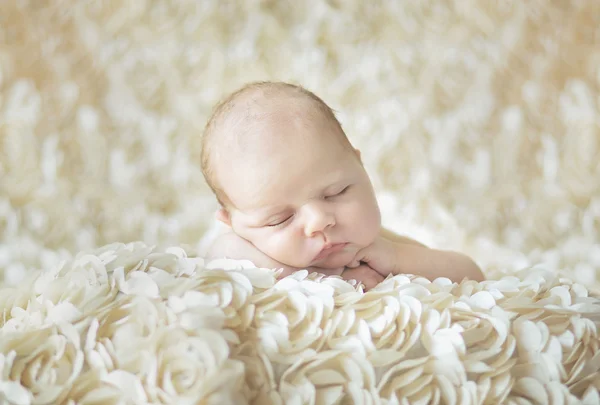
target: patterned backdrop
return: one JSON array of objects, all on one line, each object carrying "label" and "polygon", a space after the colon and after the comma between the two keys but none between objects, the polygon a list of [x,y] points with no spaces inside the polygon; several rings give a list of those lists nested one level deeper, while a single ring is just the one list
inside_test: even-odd
[{"label": "patterned backdrop", "polygon": [[352,142],[360,148],[379,195],[386,226],[437,247],[459,249],[473,256],[490,276],[539,263],[586,283],[600,283],[600,3],[595,0],[385,1],[203,1],[101,0],[0,1],[0,279],[14,285],[34,268],[46,267],[76,252],[115,241],[199,245],[203,234],[212,226],[215,203],[199,170],[199,137],[212,106],[221,96],[248,81],[269,79],[297,82],[316,92],[336,110]]}]

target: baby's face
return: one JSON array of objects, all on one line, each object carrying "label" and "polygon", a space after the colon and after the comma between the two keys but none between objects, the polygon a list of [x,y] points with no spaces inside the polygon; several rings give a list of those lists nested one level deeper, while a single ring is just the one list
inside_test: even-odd
[{"label": "baby's face", "polygon": [[261,251],[272,258],[289,266],[304,268],[313,266],[324,268],[338,268],[349,264],[360,249],[372,243],[380,231],[380,214],[371,182],[356,153],[340,141],[336,134],[325,131],[336,131],[331,124],[281,121],[270,124],[260,129],[280,135],[272,137],[261,137],[262,142],[258,142],[241,153],[235,153],[227,167],[223,165],[218,169],[221,186],[235,207],[230,209],[229,217],[233,231],[250,242]]}]

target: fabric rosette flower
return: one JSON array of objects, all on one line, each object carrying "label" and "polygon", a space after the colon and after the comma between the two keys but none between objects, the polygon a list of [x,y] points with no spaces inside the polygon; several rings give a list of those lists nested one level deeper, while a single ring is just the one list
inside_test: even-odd
[{"label": "fabric rosette flower", "polygon": [[396,353],[391,350],[378,350],[369,356],[373,364],[377,365],[378,389],[381,397],[394,404],[401,399],[410,403],[474,403],[479,396],[475,382],[468,380],[462,358],[465,354],[465,343],[461,333],[463,329],[458,325],[452,325],[449,309],[441,311],[424,304],[407,295],[402,301],[412,303],[409,319],[404,329],[411,332],[411,338]]},{"label": "fabric rosette flower", "polygon": [[204,270],[197,273],[192,277],[172,286],[167,292],[169,304],[174,309],[186,307],[188,311],[196,312],[202,317],[202,308],[218,308],[224,315],[223,327],[231,329],[241,335],[249,326],[254,315],[254,308],[250,301],[253,291],[253,286],[249,278],[241,272],[218,270]]},{"label": "fabric rosette flower", "polygon": [[543,322],[533,322],[523,318],[517,318],[512,325],[512,330],[517,342],[517,350],[518,358],[517,363],[512,369],[512,375],[516,378],[533,377],[538,379],[543,382],[560,381],[565,378],[565,371],[562,364],[563,350],[558,336],[553,336],[547,324]]},{"label": "fabric rosette flower", "polygon": [[524,382],[515,385],[511,394],[518,397],[553,398],[564,397],[566,402],[571,394],[578,398],[582,398],[599,384],[600,358],[598,351],[600,340],[598,336],[598,322],[594,322],[597,316],[600,302],[596,297],[590,297],[586,288],[572,281],[547,274],[539,270],[521,278],[519,293],[503,301],[502,306],[512,318],[512,333],[516,340],[518,354],[515,365],[511,369],[512,377]]},{"label": "fabric rosette flower", "polygon": [[84,349],[88,366],[99,373],[102,384],[109,384],[111,393],[136,403],[145,403],[149,402],[170,404],[221,403],[240,403],[243,380],[243,364],[230,358],[229,337],[225,331],[203,328],[196,330],[187,330],[177,325],[177,318],[164,304],[142,297],[131,297],[131,300],[123,300],[94,319],[87,327]]},{"label": "fabric rosette flower", "polygon": [[250,301],[250,296],[258,289],[263,289],[273,285],[274,271],[256,268],[252,264],[250,268],[244,261],[226,260],[217,260],[209,263],[206,267],[197,269],[191,274],[176,278],[160,270],[153,269],[148,275],[160,286],[160,296],[166,299],[170,308],[176,313],[181,324],[191,328],[195,322],[201,324],[207,320],[209,314],[223,319],[221,327],[230,329],[237,334],[243,334],[249,326],[252,320],[254,308]]},{"label": "fabric rosette flower", "polygon": [[284,405],[283,401],[277,389],[277,384],[272,364],[264,352],[263,348],[254,341],[248,340],[233,348],[231,358],[239,361],[244,364],[245,374],[245,383],[243,389],[243,395],[251,404],[261,404]]},{"label": "fabric rosette flower", "polygon": [[381,377],[377,387],[379,395],[389,404],[410,403],[439,404],[462,403],[480,403],[480,396],[477,385],[474,381],[467,381],[464,365],[456,355],[448,354],[439,356],[427,356],[415,358],[407,358],[390,367]]},{"label": "fabric rosette flower", "polygon": [[73,386],[74,382],[84,367],[84,354],[80,345],[80,336],[72,325],[65,323],[60,325],[53,325],[43,329],[5,334],[0,341],[0,392],[10,403],[21,404],[37,403],[42,404],[59,403],[67,397]]},{"label": "fabric rosette flower", "polygon": [[144,368],[137,369],[149,402],[167,404],[240,404],[245,403],[242,393],[244,382],[244,367],[241,362],[230,358],[230,349],[227,341],[218,331],[207,329],[196,331],[193,335],[179,327],[162,327],[154,333],[150,342],[137,348],[147,356],[147,362]]},{"label": "fabric rosette flower", "polygon": [[3,325],[12,318],[12,312],[14,308],[26,308],[29,302],[35,299],[35,296],[31,290],[31,287],[29,283],[25,283],[24,285],[16,287],[0,287],[0,330],[2,330]]},{"label": "fabric rosette flower", "polygon": [[571,323],[568,327],[558,338],[562,348],[562,363],[565,373],[564,383],[569,389],[569,391],[578,397],[584,397],[589,390],[600,389],[600,339],[598,325],[589,319],[583,318],[571,317]]},{"label": "fabric rosette flower", "polygon": [[142,242],[133,242],[131,243],[112,243],[90,251],[86,253],[97,257],[105,264],[109,276],[118,268],[124,268],[125,274],[131,271],[144,271],[148,263],[147,257],[156,249],[152,246],[149,246]]},{"label": "fabric rosette flower", "polygon": [[510,394],[506,399],[506,403],[511,404],[531,403],[538,404],[579,404],[598,403],[600,399],[598,396],[598,387],[590,386],[588,390],[584,393],[584,398],[579,398],[571,393],[567,386],[558,381],[542,381],[533,377],[516,378]]},{"label": "fabric rosette flower", "polygon": [[[326,330],[327,336],[327,347],[333,349],[355,351],[369,356],[375,367],[399,360],[420,340],[422,327],[420,321],[423,309],[419,300],[409,295],[400,296],[390,292],[378,292],[372,291],[365,294],[349,296],[344,300],[343,305],[336,309],[333,314]],[[340,299],[338,303],[343,304]]]},{"label": "fabric rosette flower", "polygon": [[73,383],[67,399],[62,403],[66,405],[74,404],[81,405],[93,405],[100,404],[113,405],[125,403],[141,403],[141,399],[146,397],[138,378],[128,373],[120,373],[108,374],[100,370],[94,369],[89,369],[80,374]]},{"label": "fabric rosette flower", "polygon": [[204,258],[190,257],[187,251],[182,247],[169,247],[163,250],[153,247],[149,247],[140,243],[116,246],[114,251],[104,251],[100,254],[107,257],[108,266],[113,274],[113,278],[123,293],[132,294],[168,297],[170,289],[192,277],[204,268]]},{"label": "fabric rosette flower", "polygon": [[122,368],[126,370],[134,370],[142,367],[146,360],[139,351],[139,346],[148,342],[161,326],[173,323],[176,318],[173,313],[162,300],[152,299],[140,296],[124,296],[114,301],[111,305],[91,314],[79,323],[78,327],[84,331],[86,361],[91,368],[110,371],[117,368]]},{"label": "fabric rosette flower", "polygon": [[326,337],[324,330],[333,310],[334,304],[333,298],[334,288],[305,278],[306,272],[301,274],[294,274],[281,280],[271,289],[253,296],[254,314],[253,326],[259,343],[270,360],[279,364],[290,364],[301,358],[313,356],[323,345]]},{"label": "fabric rosette flower", "polygon": [[26,288],[5,287],[0,289],[0,339],[3,332],[28,329],[30,325],[36,327],[42,324],[43,315],[29,312],[25,309],[35,297],[31,291],[27,291]]},{"label": "fabric rosette flower", "polygon": [[502,308],[515,314],[516,316],[534,321],[543,320],[549,317],[562,316],[562,321],[552,327],[564,330],[571,317],[583,316],[592,320],[600,326],[600,298],[591,296],[585,287],[572,281],[547,274],[540,270],[532,271],[528,277],[520,275],[526,279],[522,281],[515,277],[507,277],[498,281],[489,281],[488,287],[497,286],[505,288],[509,285],[513,286],[510,292],[494,288],[489,291],[504,295],[501,300]]},{"label": "fabric rosette flower", "polygon": [[[174,317],[173,322],[187,330],[192,331],[208,328],[213,329],[223,329],[227,319],[224,311],[218,304],[213,296],[197,291],[187,291],[181,296],[170,296],[166,301],[167,308],[171,311]],[[228,332],[235,334],[232,330]]]},{"label": "fabric rosette flower", "polygon": [[478,397],[485,402],[494,403],[503,403],[511,391],[513,380],[511,372],[517,361],[515,357],[517,340],[510,332],[510,315],[496,306],[490,313],[457,308],[450,309],[453,327],[460,332],[465,346],[461,359],[469,381],[478,381]]},{"label": "fabric rosette flower", "polygon": [[453,345],[453,341],[445,338],[438,338],[444,332],[438,333],[436,329],[443,329],[448,327],[450,320],[448,312],[442,312],[442,319],[439,311],[431,307],[431,303],[424,304],[432,295],[429,289],[433,284],[416,279],[412,280],[405,276],[396,276],[387,280],[379,286],[364,294],[352,294],[336,297],[336,307],[327,330],[327,347],[343,350],[352,350],[367,354],[375,367],[383,367],[400,360],[406,355],[417,356],[424,355],[427,350],[432,351],[432,339]]},{"label": "fabric rosette flower", "polygon": [[381,404],[376,388],[375,375],[373,367],[364,356],[348,352],[335,350],[329,350],[318,353],[313,357],[300,360],[287,369],[283,374],[279,382],[279,391],[284,404],[335,404],[339,403],[358,404]]},{"label": "fabric rosette flower", "polygon": [[263,291],[274,286],[278,276],[281,274],[281,269],[257,268],[251,261],[245,260],[223,259],[216,259],[206,263],[204,270],[222,270],[228,272],[238,273],[246,277],[250,282],[255,292]]},{"label": "fabric rosette flower", "polygon": [[102,263],[96,256],[84,255],[76,259],[33,274],[30,280],[17,288],[7,288],[0,290],[0,309],[3,315],[1,322],[6,322],[5,329],[16,330],[25,330],[30,328],[43,327],[53,323],[64,322],[72,322],[84,313],[95,310],[111,302],[117,294],[117,290],[110,285],[107,273]]},{"label": "fabric rosette flower", "polygon": [[118,295],[118,290],[110,278],[105,262],[97,256],[89,254],[80,254],[73,259],[41,272],[33,284],[33,290],[39,301],[48,301],[56,305],[68,301],[82,313],[93,311],[110,303]]},{"label": "fabric rosette flower", "polygon": [[153,252],[147,255],[135,270],[151,272],[160,270],[175,277],[189,276],[193,275],[196,270],[204,268],[204,259],[199,257],[192,257],[183,247],[175,246],[164,249],[164,251],[157,249]]},{"label": "fabric rosette flower", "polygon": [[42,301],[41,296],[28,302],[25,308],[17,307],[13,307],[10,313],[10,317],[0,329],[0,335],[20,331],[24,332],[30,330],[44,328],[55,324],[70,323],[75,321],[81,317],[81,311],[68,301],[63,301],[55,305],[49,300]]}]

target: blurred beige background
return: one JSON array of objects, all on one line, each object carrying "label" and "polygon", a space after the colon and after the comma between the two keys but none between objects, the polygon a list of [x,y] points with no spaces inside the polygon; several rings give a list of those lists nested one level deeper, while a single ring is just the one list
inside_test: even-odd
[{"label": "blurred beige background", "polygon": [[0,280],[15,284],[31,269],[49,266],[78,251],[107,243],[133,241],[196,246],[212,223],[215,203],[199,171],[199,136],[212,106],[223,95],[250,80],[289,80],[315,91],[336,110],[352,142],[361,149],[381,200],[385,225],[437,247],[460,249],[473,256],[491,276],[539,263],[587,284],[600,284],[600,5],[596,0],[518,2],[513,0],[399,1],[126,1],[0,1]]}]

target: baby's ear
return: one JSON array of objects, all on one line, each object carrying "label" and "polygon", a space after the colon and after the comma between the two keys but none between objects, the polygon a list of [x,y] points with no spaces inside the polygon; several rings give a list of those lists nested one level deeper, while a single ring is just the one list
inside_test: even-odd
[{"label": "baby's ear", "polygon": [[229,212],[223,208],[220,208],[216,213],[216,219],[224,223],[229,226],[231,226],[231,218]]},{"label": "baby's ear", "polygon": [[361,162],[362,164],[361,154],[360,150],[355,148],[354,150],[357,156]]}]

